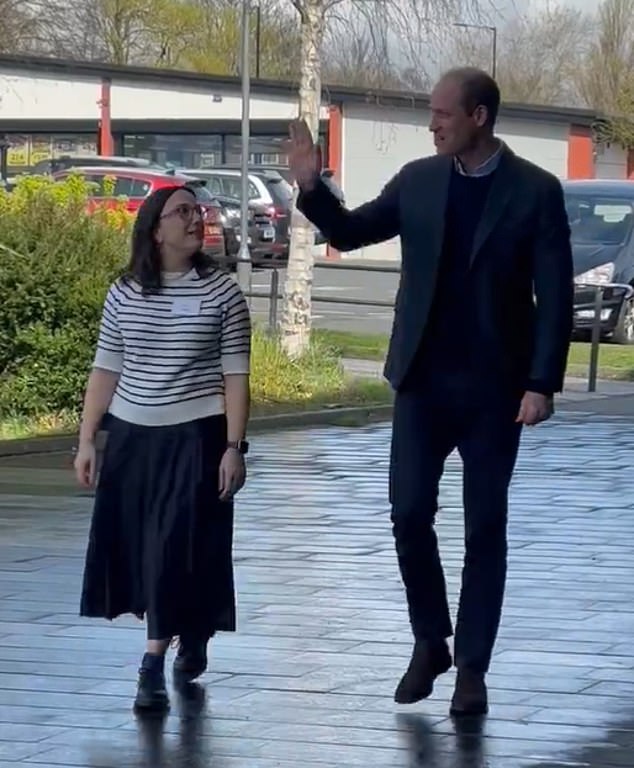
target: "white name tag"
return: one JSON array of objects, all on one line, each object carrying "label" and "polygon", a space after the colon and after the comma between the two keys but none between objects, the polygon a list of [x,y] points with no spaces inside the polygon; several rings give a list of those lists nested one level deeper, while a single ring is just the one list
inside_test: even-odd
[{"label": "white name tag", "polygon": [[200,299],[188,298],[180,298],[174,300],[172,304],[171,314],[179,316],[195,316],[200,314],[201,303]]}]

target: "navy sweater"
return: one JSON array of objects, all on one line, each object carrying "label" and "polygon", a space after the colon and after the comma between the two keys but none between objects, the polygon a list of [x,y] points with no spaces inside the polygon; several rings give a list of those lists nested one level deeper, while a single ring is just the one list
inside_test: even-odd
[{"label": "navy sweater", "polygon": [[445,218],[445,233],[440,262],[435,295],[425,333],[413,372],[414,379],[420,383],[421,379],[434,381],[443,386],[468,386],[476,383],[474,377],[480,378],[478,368],[478,337],[468,319],[473,316],[471,306],[474,299],[470,284],[470,256],[475,235],[495,172],[484,176],[465,176],[453,169],[450,181]]}]

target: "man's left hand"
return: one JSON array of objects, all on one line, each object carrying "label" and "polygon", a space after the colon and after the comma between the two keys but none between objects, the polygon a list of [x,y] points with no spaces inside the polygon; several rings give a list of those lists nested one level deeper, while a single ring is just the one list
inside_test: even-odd
[{"label": "man's left hand", "polygon": [[552,397],[539,393],[529,391],[524,394],[520,406],[516,422],[524,424],[526,426],[533,426],[549,419],[554,414],[554,403]]}]

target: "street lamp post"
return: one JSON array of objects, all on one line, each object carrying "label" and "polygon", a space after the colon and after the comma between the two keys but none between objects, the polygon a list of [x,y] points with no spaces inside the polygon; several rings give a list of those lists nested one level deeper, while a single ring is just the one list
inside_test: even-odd
[{"label": "street lamp post", "polygon": [[241,155],[241,189],[240,246],[236,268],[238,282],[243,291],[247,290],[249,286],[251,267],[251,261],[248,243],[248,190],[249,186],[248,173],[249,168],[250,110],[249,32],[250,0],[243,0],[242,9],[241,38],[241,78],[242,90]]},{"label": "street lamp post", "polygon": [[463,22],[454,22],[453,26],[462,28],[466,28],[486,30],[492,33],[491,68],[491,76],[495,79],[497,68],[497,26],[471,24]]}]

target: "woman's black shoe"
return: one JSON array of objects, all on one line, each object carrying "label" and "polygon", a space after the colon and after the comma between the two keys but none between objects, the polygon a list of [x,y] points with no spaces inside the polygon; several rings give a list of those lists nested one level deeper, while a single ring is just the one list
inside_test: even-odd
[{"label": "woman's black shoe", "polygon": [[157,712],[169,709],[169,700],[166,687],[164,674],[162,670],[152,669],[142,666],[139,671],[137,690],[134,706],[136,710]]},{"label": "woman's black shoe", "polygon": [[199,640],[195,642],[180,639],[178,650],[173,666],[174,677],[179,681],[190,682],[201,675],[207,668],[207,643]]}]

